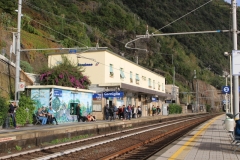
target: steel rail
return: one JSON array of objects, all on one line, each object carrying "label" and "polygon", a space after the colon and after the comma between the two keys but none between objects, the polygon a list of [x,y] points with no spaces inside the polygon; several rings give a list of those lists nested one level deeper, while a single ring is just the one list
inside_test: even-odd
[{"label": "steel rail", "polygon": [[144,133],[158,129],[168,126],[170,126],[174,124],[177,124],[189,121],[190,120],[199,119],[199,117],[194,117],[192,118],[188,118],[188,119],[175,122],[169,123],[168,121],[168,124],[162,125],[158,127],[156,127],[142,131],[137,132],[135,133],[127,134],[127,135],[115,138],[110,138],[112,139],[102,141],[100,142],[94,143],[90,145],[86,145],[72,149],[66,150],[62,152],[56,152],[56,153],[41,157],[39,157],[32,160],[47,160],[53,158],[55,158],[68,154],[83,150],[84,149],[86,149],[97,146],[98,145],[100,145],[111,142],[125,138],[136,135],[143,133]]}]

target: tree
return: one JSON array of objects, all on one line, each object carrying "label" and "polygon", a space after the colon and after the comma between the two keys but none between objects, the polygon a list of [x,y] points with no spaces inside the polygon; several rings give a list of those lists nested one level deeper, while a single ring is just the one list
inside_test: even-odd
[{"label": "tree", "polygon": [[89,85],[91,85],[91,82],[88,77],[83,75],[83,74],[81,73],[85,71],[80,67],[73,64],[67,59],[67,57],[62,56],[62,63],[52,68],[46,68],[41,71],[40,72],[40,84],[43,85],[57,85],[69,87],[79,88],[84,89],[88,89]]}]

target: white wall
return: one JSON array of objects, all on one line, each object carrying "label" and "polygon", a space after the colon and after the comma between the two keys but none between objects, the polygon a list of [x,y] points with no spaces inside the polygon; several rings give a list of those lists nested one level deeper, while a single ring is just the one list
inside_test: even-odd
[{"label": "white wall", "polygon": [[[68,54],[64,56],[66,56],[74,63],[77,65],[78,63],[83,64],[92,64],[92,66],[88,66],[82,67],[86,70],[83,74],[89,77],[93,85],[94,84],[102,84],[107,83],[105,84],[114,83],[124,83],[136,86],[161,92],[165,93],[165,77],[162,76],[157,74],[126,59],[109,51],[95,51],[91,52],[86,52],[79,54],[84,57],[86,58],[82,58],[77,58],[77,54]],[[61,62],[61,55],[49,55],[48,62],[48,63],[50,67],[56,65],[58,61]],[[120,78],[120,68],[123,68],[125,78]],[[114,74],[111,78],[110,73],[110,64],[114,65],[113,66],[113,70]],[[139,84],[136,83],[136,74],[139,74]],[[130,82],[130,71],[132,71],[132,76],[133,80],[134,81]],[[151,78],[151,87],[152,85],[151,89],[148,84],[149,78]],[[155,80],[155,88],[153,88],[153,80]],[[160,85],[160,90],[158,90],[158,82]],[[85,59],[88,58],[96,60],[95,61],[87,59]],[[98,61],[100,63],[96,66],[95,66]],[[145,77],[145,80],[142,78]]]}]

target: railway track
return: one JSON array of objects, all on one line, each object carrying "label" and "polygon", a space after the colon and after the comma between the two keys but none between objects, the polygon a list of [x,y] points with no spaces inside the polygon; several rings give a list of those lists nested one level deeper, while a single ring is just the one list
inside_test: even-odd
[{"label": "railway track", "polygon": [[[169,121],[151,125],[151,126],[140,127],[126,130],[98,136],[90,138],[69,143],[52,146],[16,154],[10,156],[0,157],[2,159],[16,160],[29,159],[57,159],[55,160],[64,159],[126,159],[127,155],[131,157],[138,156],[136,148],[146,148],[148,143],[150,146],[150,142],[157,142],[160,144],[166,144],[178,133],[181,138],[181,135],[187,131],[187,128],[191,128],[209,119],[209,115],[207,116],[200,116]],[[148,154],[144,153],[144,155],[152,155]],[[157,150],[156,149],[151,150]],[[143,153],[143,151],[140,152]]]}]

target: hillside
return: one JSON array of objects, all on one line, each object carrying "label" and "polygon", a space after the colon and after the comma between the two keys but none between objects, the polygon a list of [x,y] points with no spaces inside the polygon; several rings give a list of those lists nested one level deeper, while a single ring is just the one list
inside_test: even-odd
[{"label": "hillside", "polygon": [[[174,62],[176,69],[176,84],[183,90],[190,89],[192,85],[190,85],[193,80],[193,70],[196,69],[198,78],[218,88],[224,84],[224,79],[219,77],[222,73],[222,71],[229,70],[229,62],[227,57],[224,57],[223,52],[232,50],[232,37],[231,33],[221,33],[186,35],[153,37],[148,39],[141,39],[129,45],[130,46],[149,50],[147,51],[127,49],[124,47],[127,42],[134,39],[136,35],[145,34],[148,26],[149,33],[166,33],[183,32],[206,31],[231,29],[231,24],[230,5],[221,0],[216,0],[205,5],[190,14],[186,14],[204,4],[208,2],[207,0],[199,0],[195,1],[191,0],[178,1],[164,0],[94,0],[55,0],[51,1],[45,0],[23,0],[22,34],[21,45],[24,48],[37,48],[78,47],[95,46],[98,41],[101,46],[107,46],[111,50],[119,54],[123,52],[126,58],[135,61],[135,57],[138,55],[140,64],[159,73],[170,72],[165,74],[167,83],[172,83],[172,56],[163,54],[173,54]],[[16,28],[17,14],[14,10],[17,9],[17,0],[13,1],[0,0],[1,26],[0,45],[0,49],[6,48],[8,54],[11,40],[12,27]],[[34,67],[34,72],[37,72],[47,62],[46,53],[59,52],[50,50],[48,51],[37,51],[23,52],[20,59],[26,61]],[[186,15],[177,21],[175,21],[184,15]],[[167,25],[174,21],[171,25]],[[159,31],[161,27],[165,27]]]}]

